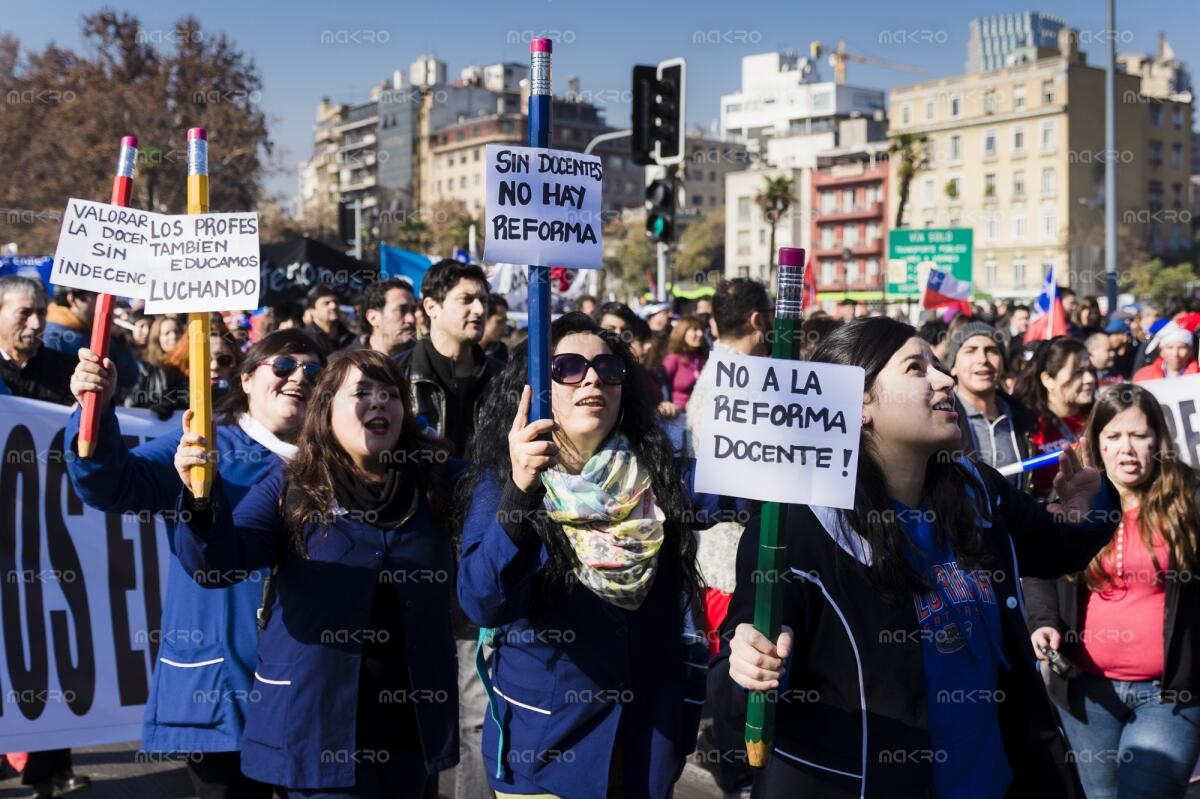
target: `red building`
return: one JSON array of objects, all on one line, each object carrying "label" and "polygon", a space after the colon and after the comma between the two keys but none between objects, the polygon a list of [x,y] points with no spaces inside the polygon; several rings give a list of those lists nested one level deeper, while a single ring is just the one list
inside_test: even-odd
[{"label": "red building", "polygon": [[832,311],[838,302],[848,298],[859,301],[859,313],[882,307],[886,265],[888,218],[888,181],[887,142],[870,142],[826,151],[817,156],[817,169],[813,172],[811,206],[813,213],[811,268],[816,270],[818,298],[823,308]]}]

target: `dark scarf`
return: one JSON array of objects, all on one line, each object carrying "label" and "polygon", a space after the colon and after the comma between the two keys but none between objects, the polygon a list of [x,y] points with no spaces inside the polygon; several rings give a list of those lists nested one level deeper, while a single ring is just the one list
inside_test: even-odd
[{"label": "dark scarf", "polygon": [[365,522],[377,528],[388,529],[400,526],[412,513],[416,506],[419,488],[415,473],[398,464],[392,464],[382,481],[367,481],[335,460],[330,464],[335,498],[340,506],[346,510],[363,514]]}]

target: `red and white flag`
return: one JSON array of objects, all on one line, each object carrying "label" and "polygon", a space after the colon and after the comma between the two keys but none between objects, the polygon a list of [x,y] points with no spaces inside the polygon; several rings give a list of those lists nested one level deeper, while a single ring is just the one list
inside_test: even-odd
[{"label": "red and white flag", "polygon": [[971,285],[969,281],[959,280],[947,272],[936,268],[931,267],[922,300],[922,308],[931,309],[949,306],[957,307],[963,314],[970,316],[971,312],[970,301]]},{"label": "red and white flag", "polygon": [[1048,271],[1040,293],[1031,310],[1031,318],[1024,338],[1026,342],[1052,339],[1057,336],[1067,335],[1068,330],[1067,319],[1058,290],[1055,268],[1052,264]]}]

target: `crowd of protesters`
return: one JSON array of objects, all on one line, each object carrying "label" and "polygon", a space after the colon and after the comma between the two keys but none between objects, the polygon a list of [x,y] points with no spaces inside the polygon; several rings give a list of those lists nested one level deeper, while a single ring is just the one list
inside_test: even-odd
[{"label": "crowd of protesters", "polygon": [[[1200,622],[1192,576],[1200,556],[1200,480],[1181,459],[1148,382],[1197,373],[1196,301],[1102,313],[1097,300],[1062,289],[1068,335],[1034,341],[1029,306],[985,303],[968,315],[931,315],[918,328],[850,301],[806,317],[798,349],[805,360],[862,367],[866,378],[854,508],[789,505],[779,532],[787,548],[781,637],[772,642],[754,629],[759,502],[697,493],[692,482],[712,358],[769,354],[774,306],[766,285],[746,278],[722,280],[711,296],[691,303],[630,305],[581,296],[550,330],[552,419],[532,420],[525,338],[480,267],[447,260],[431,266],[418,288],[392,277],[348,300],[326,285],[256,315],[213,315],[210,342],[216,440],[188,432],[188,319],[119,311],[107,358],[89,350],[93,294],[0,277],[0,392],[72,406],[88,391],[99,394],[99,441],[90,458],[68,458],[69,476],[82,501],[102,511],[162,514],[172,553],[160,627],[192,633],[159,649],[145,714],[142,751],[183,754],[197,797],[436,797],[439,772],[454,769],[456,798],[667,799],[694,749],[726,797],[757,796],[1182,797],[1200,751],[1200,681],[1193,673]],[[776,703],[775,741],[764,770],[749,769],[741,742],[748,690],[770,691]],[[65,750],[31,753],[22,778],[40,798],[87,789]],[[116,406],[181,415],[181,429],[130,450],[123,442]],[[217,467],[210,495],[194,497],[187,473],[212,456]],[[998,470],[1056,451],[1055,466],[1002,476]],[[66,436],[74,450],[81,416],[76,406]],[[197,700],[220,685],[222,702]]]}]

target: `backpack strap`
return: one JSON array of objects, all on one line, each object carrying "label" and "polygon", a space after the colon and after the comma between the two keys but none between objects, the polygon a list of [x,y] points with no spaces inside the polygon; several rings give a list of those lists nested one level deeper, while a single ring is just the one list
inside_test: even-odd
[{"label": "backpack strap", "polygon": [[496,757],[497,763],[495,776],[498,780],[504,777],[505,728],[499,717],[497,706],[496,693],[490,675],[484,652],[484,645],[495,647],[499,628],[480,627],[475,654],[475,669],[487,696],[490,717],[498,730],[498,740]]}]

